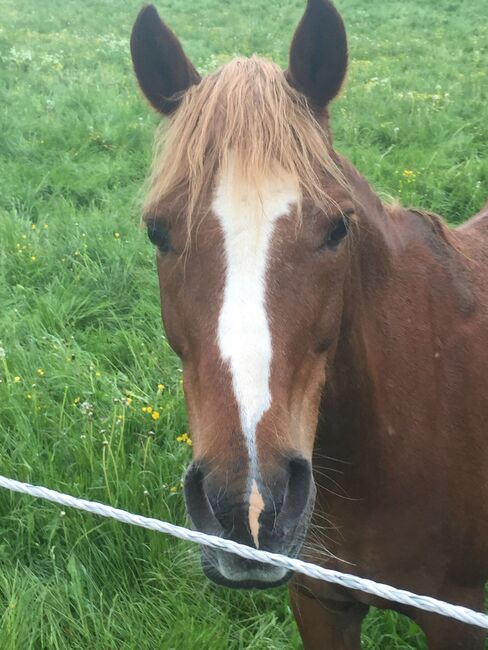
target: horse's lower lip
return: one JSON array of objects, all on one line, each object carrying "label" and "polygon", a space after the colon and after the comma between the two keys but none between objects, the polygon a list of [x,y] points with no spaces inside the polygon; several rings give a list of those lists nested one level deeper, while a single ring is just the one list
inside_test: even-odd
[{"label": "horse's lower lip", "polygon": [[219,585],[235,589],[268,589],[282,585],[289,581],[292,576],[292,572],[269,565],[263,565],[259,563],[252,563],[251,567],[246,570],[240,570],[238,565],[231,569],[230,567],[224,568],[218,557],[218,552],[212,553],[207,553],[202,554],[202,567],[205,574],[210,580]]}]

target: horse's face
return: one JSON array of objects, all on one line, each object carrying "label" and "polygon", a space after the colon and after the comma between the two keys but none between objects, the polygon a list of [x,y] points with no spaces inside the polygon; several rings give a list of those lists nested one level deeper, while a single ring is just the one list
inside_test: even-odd
[{"label": "horse's face", "polygon": [[[184,190],[155,203],[145,216],[151,241],[156,245],[163,317],[168,340],[182,360],[185,393],[193,441],[194,459],[185,478],[185,494],[190,518],[198,529],[267,550],[295,556],[300,552],[309,523],[315,496],[311,464],[321,393],[326,380],[327,358],[333,354],[341,322],[344,281],[349,267],[348,226],[354,206],[340,182],[318,171],[319,180],[332,200],[321,206],[309,197],[289,172],[274,162],[257,186],[251,173],[239,174],[231,151],[209,180],[209,189],[201,194],[197,212],[202,216],[188,240],[187,220],[181,218],[181,206],[186,204]],[[295,36],[287,79],[317,106],[324,106],[338,90],[346,66],[346,47],[341,20],[328,2],[311,2]],[[133,30],[132,47],[136,72],[145,94],[163,113],[178,110],[169,96],[198,81],[198,76],[184,56],[176,40],[150,8],[142,12]],[[238,587],[273,586],[289,578],[285,570],[205,549],[201,554],[206,575],[222,584]],[[310,51],[310,29],[321,19],[335,37],[334,48],[342,48],[342,70],[318,87],[314,96],[300,44],[304,40]],[[159,80],[165,92],[148,89],[147,44],[151,39],[166,57],[171,56],[182,68],[177,76],[176,65]],[[323,48],[322,33],[316,47]],[[315,61],[316,51],[306,53]]]},{"label": "horse's face", "polygon": [[[314,494],[310,466],[321,391],[324,384],[327,355],[332,353],[340,325],[344,278],[348,267],[347,218],[352,207],[346,198],[337,201],[344,214],[303,206],[302,227],[296,228],[296,194],[287,182],[271,182],[261,204],[254,200],[252,188],[229,188],[224,172],[218,180],[210,212],[193,235],[188,252],[183,254],[187,236],[185,224],[163,212],[149,220],[150,237],[159,249],[157,257],[164,321],[168,340],[182,360],[185,391],[193,440],[194,460],[184,483],[189,513],[196,527],[262,548],[293,555],[299,551],[308,525]],[[252,567],[241,559],[206,551],[206,570],[210,577],[230,583],[274,582],[284,577],[281,571],[272,567]],[[263,211],[257,219],[252,209]]]}]

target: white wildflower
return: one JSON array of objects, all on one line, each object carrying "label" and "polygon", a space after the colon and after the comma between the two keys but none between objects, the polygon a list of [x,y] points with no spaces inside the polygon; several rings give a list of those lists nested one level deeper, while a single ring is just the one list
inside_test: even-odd
[{"label": "white wildflower", "polygon": [[88,417],[92,417],[93,415],[93,406],[90,402],[86,401],[85,401],[80,404],[80,409],[83,414]]}]

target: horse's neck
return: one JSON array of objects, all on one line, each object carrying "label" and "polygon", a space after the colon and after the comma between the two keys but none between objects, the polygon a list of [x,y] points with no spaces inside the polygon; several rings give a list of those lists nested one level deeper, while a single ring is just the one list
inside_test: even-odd
[{"label": "horse's neck", "polygon": [[375,467],[381,472],[381,463],[385,450],[392,449],[401,413],[408,419],[408,404],[412,404],[414,389],[423,382],[426,391],[430,390],[429,373],[436,354],[436,341],[442,338],[460,310],[469,309],[470,297],[462,278],[463,268],[459,254],[446,240],[446,236],[436,220],[400,208],[393,210],[384,206],[362,178],[355,172],[354,180],[361,198],[364,214],[360,215],[359,235],[353,243],[351,272],[345,288],[345,304],[341,332],[337,347],[328,369],[317,439],[317,454],[362,466],[369,476]]}]

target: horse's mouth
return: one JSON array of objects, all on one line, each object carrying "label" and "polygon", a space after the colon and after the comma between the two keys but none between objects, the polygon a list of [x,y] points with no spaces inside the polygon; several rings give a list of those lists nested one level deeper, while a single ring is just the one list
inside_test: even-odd
[{"label": "horse's mouth", "polygon": [[[204,573],[210,580],[219,585],[235,589],[267,589],[276,587],[284,584],[290,580],[294,572],[285,567],[278,566],[264,562],[241,557],[229,552],[202,546],[200,551],[202,568]],[[260,549],[284,555],[290,558],[297,558],[301,553],[307,534],[311,520],[315,499],[315,484],[311,483],[309,497],[299,517],[294,521],[285,520],[282,526],[277,525],[273,528],[263,528],[260,537]],[[212,530],[210,531],[225,538],[221,531]],[[243,539],[233,538],[237,541],[247,544]]]},{"label": "horse's mouth", "polygon": [[268,564],[241,558],[232,554],[211,549],[202,549],[201,556],[202,568],[206,577],[218,585],[234,589],[248,590],[253,589],[267,589],[280,586],[288,582],[294,573],[284,568]]},{"label": "horse's mouth", "polygon": [[[201,547],[201,561],[203,572],[210,580],[219,585],[235,589],[267,589],[281,586],[290,580],[294,572],[286,568],[266,563],[247,559],[227,552],[205,547]],[[291,558],[296,558],[300,555],[305,539],[309,521],[310,511],[304,513],[305,517],[298,525],[292,538],[286,543],[276,543],[266,550],[271,550],[276,553],[280,553]]]}]

